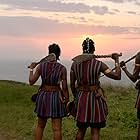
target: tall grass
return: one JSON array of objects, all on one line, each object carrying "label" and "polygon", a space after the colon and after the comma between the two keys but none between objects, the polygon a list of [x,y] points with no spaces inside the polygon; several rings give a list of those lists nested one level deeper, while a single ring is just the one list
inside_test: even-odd
[{"label": "tall grass", "polygon": [[[36,123],[37,119],[35,114],[34,113],[34,105],[31,101],[31,95],[37,91],[38,86],[30,86],[26,84],[18,82],[8,81],[0,81],[0,135],[4,135],[8,137],[9,140],[32,140],[33,138],[34,132],[33,132],[36,125]],[[107,97],[107,102],[109,110],[109,113],[107,122],[107,126],[101,130],[101,139],[104,140],[136,140],[137,126],[136,110],[134,107],[137,94],[137,91],[133,88],[135,87],[125,87],[108,85],[104,85],[103,87],[105,91],[105,93]],[[63,119],[63,140],[74,140],[77,130],[76,125],[75,127],[75,122],[72,117],[68,117]],[[44,139],[48,140],[52,140],[51,120],[48,120],[48,122],[44,132]],[[85,140],[89,140],[90,138],[90,129],[88,129],[86,134],[85,136]]]}]

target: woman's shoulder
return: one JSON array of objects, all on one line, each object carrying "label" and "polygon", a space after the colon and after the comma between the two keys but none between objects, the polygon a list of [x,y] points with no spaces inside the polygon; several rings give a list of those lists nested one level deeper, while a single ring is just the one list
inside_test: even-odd
[{"label": "woman's shoulder", "polygon": [[94,58],[91,60],[98,63],[102,63],[103,62],[95,58]]},{"label": "woman's shoulder", "polygon": [[63,68],[67,68],[60,62],[56,62],[57,64],[58,65],[62,67]]}]

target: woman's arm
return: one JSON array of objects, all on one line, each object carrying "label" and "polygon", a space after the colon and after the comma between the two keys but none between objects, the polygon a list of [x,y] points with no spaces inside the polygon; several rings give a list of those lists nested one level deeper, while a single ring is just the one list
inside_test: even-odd
[{"label": "woman's arm", "polygon": [[30,63],[32,64],[28,67],[30,67],[29,80],[29,84],[32,85],[37,81],[40,75],[40,64],[36,69],[34,73],[33,74],[34,68],[38,65],[35,63]]},{"label": "woman's arm", "polygon": [[140,55],[139,53],[136,57],[135,62],[135,66],[133,72],[133,74],[130,73],[127,69],[124,63],[122,61],[123,64],[123,68],[122,66],[123,71],[124,71],[131,81],[136,82],[138,78],[140,71]]},{"label": "woman's arm", "polygon": [[102,72],[108,77],[115,80],[120,80],[121,78],[121,71],[119,63],[119,59],[118,54],[114,53],[116,54],[112,54],[112,59],[116,60],[115,61],[115,71],[113,71],[110,69],[109,68],[106,64],[102,62],[101,67],[101,72]]}]

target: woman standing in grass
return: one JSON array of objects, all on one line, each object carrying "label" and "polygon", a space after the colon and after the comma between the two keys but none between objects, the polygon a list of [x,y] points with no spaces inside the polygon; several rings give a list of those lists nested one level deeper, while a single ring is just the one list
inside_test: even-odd
[{"label": "woman standing in grass", "polygon": [[[140,77],[139,78],[140,70],[140,52],[138,53],[137,53],[135,61],[135,66],[133,72],[133,74],[130,73],[127,69],[124,61],[121,62],[121,65],[123,70],[129,78],[131,81],[136,82]],[[140,140],[140,79],[137,84],[138,94],[136,103],[137,113],[137,117],[139,120],[138,127],[138,131],[137,140]]]},{"label": "woman standing in grass", "polygon": [[106,118],[108,113],[105,98],[101,91],[99,78],[101,72],[105,74],[108,77],[116,80],[120,80],[121,78],[121,72],[119,64],[119,55],[116,53],[112,54],[112,59],[116,60],[115,61],[116,68],[115,72],[111,71],[107,65],[100,61],[96,59],[94,55],[93,54],[95,50],[94,43],[91,39],[87,38],[88,39],[84,40],[82,45],[83,49],[83,54],[75,57],[73,60],[74,61],[71,67],[70,78],[72,92],[74,96],[76,104],[77,113],[75,118],[77,122],[78,131],[75,140],[83,140],[87,129],[89,126],[91,129],[91,140],[99,140],[100,129],[106,126]]},{"label": "woman standing in grass", "polygon": [[[44,129],[48,118],[51,118],[52,122],[52,127],[54,136],[53,137],[54,140],[62,140],[61,128],[62,124],[62,118],[66,116],[66,105],[69,100],[69,96],[67,84],[67,72],[65,67],[61,64],[56,61],[59,60],[60,53],[60,49],[58,45],[57,44],[53,44],[49,46],[49,55],[37,66],[37,65],[37,63],[33,63],[29,66],[30,68],[29,81],[30,85],[33,85],[38,79],[41,75],[42,83],[42,84],[39,91],[38,96],[36,100],[36,105],[35,112],[37,113],[38,119],[38,123],[35,132],[35,140],[42,140],[43,134]],[[34,73],[33,74],[34,69],[36,66],[38,67],[36,69]]]}]

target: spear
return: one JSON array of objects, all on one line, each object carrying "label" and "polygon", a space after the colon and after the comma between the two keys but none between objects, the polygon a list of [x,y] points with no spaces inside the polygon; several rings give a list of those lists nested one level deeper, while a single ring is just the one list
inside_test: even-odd
[{"label": "spear", "polygon": [[[52,53],[50,54],[47,56],[46,56],[40,60],[41,61],[36,62],[36,66],[37,65],[44,61],[49,61],[56,60],[56,58],[55,54]],[[30,68],[30,66],[27,67]]]},{"label": "spear", "polygon": [[[136,58],[137,54],[128,59],[128,60],[124,61],[125,64],[134,59],[134,58]],[[111,70],[115,70],[116,69],[116,67]],[[120,63],[120,64],[122,64]],[[120,65],[122,67],[122,66]]]},{"label": "spear", "polygon": [[[134,59],[135,57],[136,59],[137,54],[133,56],[132,57],[125,61],[124,62],[125,64]],[[116,68],[115,66],[112,70],[112,71],[116,69]],[[101,77],[105,76],[103,75],[99,76]],[[120,64],[121,64],[121,63],[120,62]]]},{"label": "spear", "polygon": [[124,62],[125,64],[134,59],[137,55],[137,54],[133,56],[132,57],[125,61]]}]

